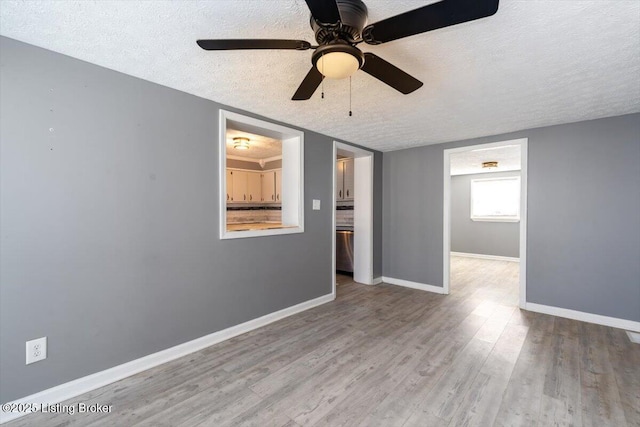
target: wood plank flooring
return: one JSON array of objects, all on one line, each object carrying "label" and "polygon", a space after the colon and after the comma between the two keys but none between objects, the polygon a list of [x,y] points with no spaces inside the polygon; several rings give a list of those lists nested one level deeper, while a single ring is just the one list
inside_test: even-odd
[{"label": "wood plank flooring", "polygon": [[628,341],[625,331],[518,310],[518,267],[516,263],[452,257],[451,295],[446,296],[384,284],[376,286],[357,285],[347,276],[338,277],[337,300],[75,398],[65,404],[81,402],[113,405],[111,414],[33,414],[5,424],[9,427],[26,426],[458,426],[640,426],[640,345]]}]

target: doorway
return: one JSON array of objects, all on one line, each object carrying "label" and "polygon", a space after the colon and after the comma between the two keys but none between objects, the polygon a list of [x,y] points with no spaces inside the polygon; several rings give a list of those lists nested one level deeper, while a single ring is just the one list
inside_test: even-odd
[{"label": "doorway", "polygon": [[337,187],[339,181],[337,177],[338,169],[338,156],[353,160],[353,261],[353,280],[359,284],[373,285],[373,171],[373,152],[334,141],[333,150],[333,166],[332,171],[333,175],[332,218],[332,286],[334,298],[336,293],[336,216],[339,194]]},{"label": "doorway", "polygon": [[[447,149],[444,150],[443,196],[443,287],[445,295],[450,293],[451,272],[452,207],[452,189],[451,180],[452,174],[451,163],[453,157],[462,154],[470,159],[479,157],[470,154],[487,153],[509,147],[518,147],[520,155],[519,202],[517,208],[518,234],[519,238],[518,247],[519,269],[518,267],[519,283],[518,301],[520,307],[524,309],[526,302],[526,245],[527,211],[527,139],[521,139]],[[476,219],[491,221],[491,213],[482,213],[482,204],[474,203],[479,206]],[[489,184],[478,178],[478,194],[482,191],[482,184]],[[505,217],[510,217],[515,221],[515,212],[505,212]],[[503,177],[503,181],[496,184],[503,185],[514,185],[513,181],[508,184]],[[487,167],[492,167],[492,161],[487,161]],[[470,216],[474,216],[473,208],[472,206]],[[473,196],[469,202],[473,205]]]}]

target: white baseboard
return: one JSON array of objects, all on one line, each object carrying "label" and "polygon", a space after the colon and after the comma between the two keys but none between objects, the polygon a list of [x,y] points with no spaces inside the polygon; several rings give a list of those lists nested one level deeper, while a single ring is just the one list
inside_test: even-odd
[{"label": "white baseboard", "polygon": [[441,287],[415,282],[399,279],[383,276],[382,281],[389,284],[411,288],[440,294],[444,294],[444,289]]},{"label": "white baseboard", "polygon": [[[38,407],[42,404],[55,404],[107,385],[133,375],[194,352],[290,316],[334,300],[336,295],[328,294],[278,311],[214,333],[196,339],[143,357],[112,368],[89,375],[16,400],[9,404],[32,404]],[[25,415],[29,412],[0,412],[0,424],[1,424]]]},{"label": "white baseboard", "polygon": [[631,342],[635,343],[640,344],[640,333],[636,332],[626,331],[627,334]]},{"label": "white baseboard", "polygon": [[377,285],[383,282],[383,277],[377,277],[373,279],[372,284],[373,285]]},{"label": "white baseboard", "polygon": [[568,309],[550,306],[527,302],[525,305],[525,310],[562,317],[570,319],[576,320],[622,329],[629,331],[640,332],[640,322],[617,318],[589,313]]},{"label": "white baseboard", "polygon": [[511,257],[492,255],[478,254],[470,253],[454,252],[450,252],[451,256],[457,256],[462,257],[475,258],[492,260],[505,261],[514,262],[518,262],[521,260],[517,257]]}]

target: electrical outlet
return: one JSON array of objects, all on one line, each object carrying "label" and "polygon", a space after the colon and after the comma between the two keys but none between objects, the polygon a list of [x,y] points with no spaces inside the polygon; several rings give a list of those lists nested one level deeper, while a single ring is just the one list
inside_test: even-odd
[{"label": "electrical outlet", "polygon": [[37,339],[26,342],[26,364],[30,364],[46,359],[47,355],[47,337],[43,337]]}]

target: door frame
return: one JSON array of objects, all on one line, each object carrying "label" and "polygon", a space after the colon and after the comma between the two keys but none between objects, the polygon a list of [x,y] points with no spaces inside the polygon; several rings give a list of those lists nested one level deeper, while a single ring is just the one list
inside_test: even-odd
[{"label": "door frame", "polygon": [[451,154],[479,149],[494,148],[509,145],[520,145],[521,151],[521,178],[519,244],[519,306],[524,309],[527,301],[526,295],[527,231],[527,196],[528,182],[527,178],[528,164],[527,148],[529,143],[527,138],[466,146],[444,150],[443,187],[444,191],[443,196],[443,286],[444,294],[450,294],[450,258],[451,236],[451,181],[450,158]]},{"label": "door frame", "polygon": [[371,285],[375,284],[373,277],[373,196],[374,156],[373,152],[336,141],[333,142],[332,179],[333,184],[331,205],[332,211],[332,292],[335,299],[336,291],[336,205],[336,179],[338,150],[349,152],[354,157],[354,281],[364,284]]}]

